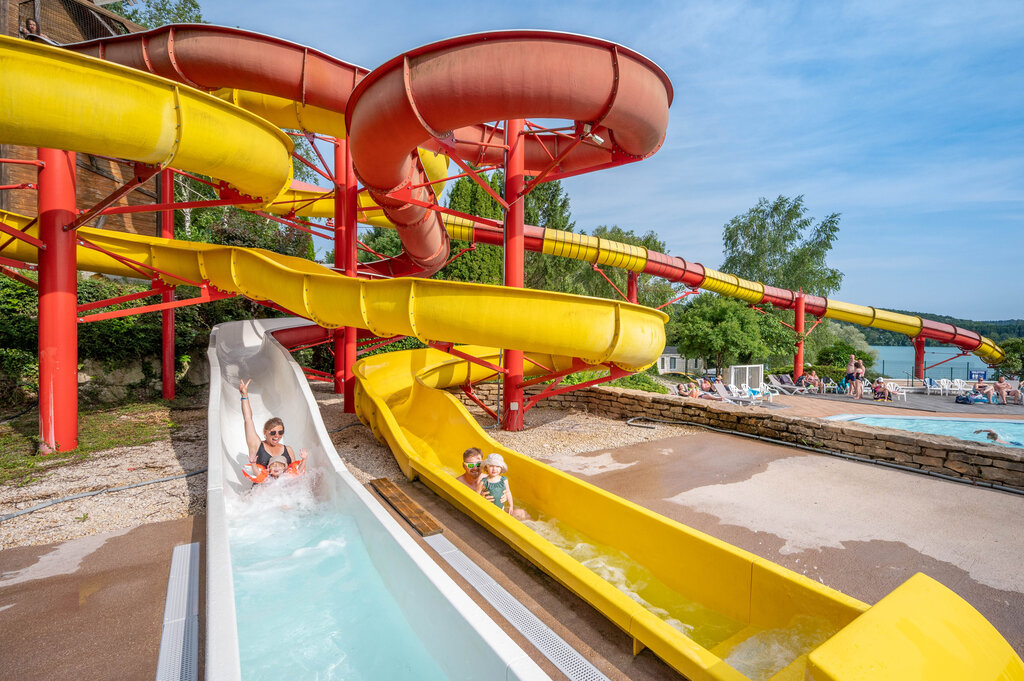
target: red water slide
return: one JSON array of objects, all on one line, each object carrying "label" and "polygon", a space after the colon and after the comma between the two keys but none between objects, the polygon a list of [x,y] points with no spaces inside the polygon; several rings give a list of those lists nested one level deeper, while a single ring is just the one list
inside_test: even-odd
[{"label": "red water slide", "polygon": [[658,149],[664,138],[672,92],[667,76],[651,60],[613,43],[588,37],[540,31],[511,31],[472,35],[443,41],[401,54],[371,73],[307,47],[239,29],[202,25],[170,25],[146,32],[73,44],[69,49],[146,71],[202,89],[235,88],[259,92],[346,113],[354,167],[364,184],[398,229],[408,258],[390,264],[391,273],[428,275],[443,265],[448,254],[448,240],[440,215],[429,208],[437,199],[418,161],[417,146],[434,147],[476,164],[501,163],[506,151],[503,129],[487,122],[530,117],[572,120],[573,135],[534,131],[522,138],[527,172],[576,173],[646,157]]}]

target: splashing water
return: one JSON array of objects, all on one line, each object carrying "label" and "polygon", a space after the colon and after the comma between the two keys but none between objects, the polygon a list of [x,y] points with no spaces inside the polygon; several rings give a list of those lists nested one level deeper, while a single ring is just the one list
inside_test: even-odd
[{"label": "splashing water", "polygon": [[807,616],[796,616],[788,627],[761,631],[735,646],[725,659],[725,662],[754,681],[765,681],[793,662],[801,655],[817,647],[834,634],[836,630],[823,620]]},{"label": "splashing water", "polygon": [[308,476],[258,486],[242,498],[227,500],[242,676],[247,681],[306,679],[319,681],[397,678],[444,680],[443,673],[410,627],[377,572],[354,520],[332,504],[317,502],[312,491],[313,483]]},{"label": "splashing water", "polygon": [[529,527],[596,574],[610,583],[647,610],[702,646],[709,649],[742,629],[743,625],[682,595],[653,576],[649,570],[638,564],[620,551],[594,542],[578,531],[565,525],[556,519],[539,515],[539,519],[525,522]]}]

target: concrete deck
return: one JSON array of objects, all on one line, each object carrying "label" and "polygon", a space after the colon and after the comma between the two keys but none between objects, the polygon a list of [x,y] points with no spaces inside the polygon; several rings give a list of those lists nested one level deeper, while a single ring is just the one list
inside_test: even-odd
[{"label": "concrete deck", "polygon": [[[1019,653],[1024,653],[1024,576],[1019,569],[1024,543],[1018,520],[1024,515],[1024,497],[940,480],[728,435],[701,433],[573,457],[613,457],[618,469],[582,478],[644,506],[790,568],[872,604],[918,571],[926,572],[959,593],[991,621]],[[175,545],[206,539],[203,518],[191,518],[48,546],[19,548],[0,552],[0,629],[8,636],[0,650],[0,667],[6,678],[145,679],[155,676],[171,552]],[[614,681],[681,678],[647,650],[633,658],[630,639],[586,604],[419,483],[396,482],[444,526],[446,536]],[[818,416],[855,411],[866,413],[906,413],[903,407],[876,403],[800,397],[781,397],[787,412]],[[492,615],[526,651],[538,656],[531,645],[491,610]],[[439,560],[443,568],[479,602],[469,585]],[[554,679],[564,678],[548,661],[537,660]]]},{"label": "concrete deck", "polygon": [[[179,520],[148,524],[129,531],[90,536],[58,544],[0,550],[0,630],[5,634],[0,650],[0,677],[7,679],[73,679],[77,681],[106,681],[116,679],[154,679],[156,674],[171,558],[174,546],[195,542],[205,543],[205,517],[190,517]],[[204,615],[200,609],[200,641],[204,635]],[[203,648],[200,644],[199,667],[203,668]],[[201,599],[206,586],[200,577]]]}]

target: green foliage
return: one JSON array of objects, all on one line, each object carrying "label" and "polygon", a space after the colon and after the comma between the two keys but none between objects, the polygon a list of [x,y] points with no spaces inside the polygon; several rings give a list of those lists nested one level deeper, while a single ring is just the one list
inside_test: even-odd
[{"label": "green foliage", "polygon": [[817,353],[815,357],[815,362],[819,365],[837,366],[843,368],[843,374],[845,377],[845,368],[851,354],[864,363],[866,369],[870,369],[873,366],[876,359],[874,353],[869,352],[865,352],[844,341],[838,341],[824,348]]},{"label": "green foliage", "polygon": [[201,14],[201,8],[198,0],[136,0],[132,2],[117,2],[108,4],[106,8],[146,28],[155,28],[163,25],[175,23],[206,23]]},{"label": "green foliage", "polygon": [[800,290],[815,295],[825,296],[839,289],[843,276],[841,272],[827,266],[826,258],[839,232],[839,214],[831,214],[815,225],[813,218],[805,217],[806,209],[801,195],[791,200],[781,195],[770,204],[764,197],[748,212],[731,220],[723,229],[724,260],[722,270],[744,278],[792,290]]},{"label": "green foliage", "polygon": [[[158,352],[161,341],[161,315],[158,311],[143,314],[80,324],[78,328],[79,359],[94,359],[117,364],[139,359]],[[278,314],[243,298],[232,298],[204,304],[177,308],[175,312],[175,343],[177,353],[183,353],[198,348],[205,349],[213,325],[226,321],[274,316]],[[0,276],[0,348],[27,353],[36,357],[38,342],[37,293],[27,286]],[[84,304],[148,290],[148,285],[96,276],[78,280],[78,304]],[[195,297],[200,293],[195,287],[179,286],[175,297],[182,299]],[[104,308],[96,312],[129,308],[152,303],[152,298]]]},{"label": "green foliage", "polygon": [[1004,341],[1000,346],[1006,354],[1006,359],[998,368],[1001,373],[1011,375],[1015,375],[1019,378],[1024,379],[1024,338],[1015,338]]},{"label": "green foliage", "polygon": [[736,362],[749,363],[755,359],[765,357],[769,350],[761,335],[761,315],[740,301],[713,295],[704,294],[678,312],[667,328],[667,338],[684,356],[709,358],[720,372],[728,365]]},{"label": "green foliage", "polygon": [[[400,239],[396,230],[382,227],[373,227],[363,235],[361,240],[367,247],[384,256],[393,257],[401,254],[402,248]],[[367,251],[359,250],[356,257],[359,262],[370,262],[378,260],[377,256]],[[333,250],[328,253],[330,257],[329,263],[333,263]]]},{"label": "green foliage", "polygon": [[[669,390],[652,379],[649,373],[645,371],[627,376],[602,384],[610,386],[641,390],[654,393],[667,394]],[[607,375],[605,371],[593,370],[587,370],[566,376],[562,381],[562,385],[578,385]]]}]

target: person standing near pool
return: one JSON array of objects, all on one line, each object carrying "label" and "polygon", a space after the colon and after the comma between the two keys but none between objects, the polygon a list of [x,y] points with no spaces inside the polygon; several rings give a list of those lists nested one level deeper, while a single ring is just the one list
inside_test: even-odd
[{"label": "person standing near pool", "polygon": [[853,381],[854,399],[862,399],[863,397],[864,384],[863,383],[866,372],[864,362],[858,359],[854,364],[854,377]]},{"label": "person standing near pool", "polygon": [[264,438],[260,438],[254,426],[252,410],[248,399],[248,387],[252,379],[248,381],[240,380],[239,386],[249,462],[257,464],[267,469],[272,458],[284,456],[289,467],[295,461],[305,461],[308,455],[306,449],[300,449],[298,459],[291,447],[283,444],[284,427],[282,419],[273,417],[266,421],[263,428]]},{"label": "person standing near pool", "polygon": [[855,360],[855,355],[851,354],[848,362],[846,366],[845,377],[845,381],[848,395],[854,395],[854,383],[856,363]]}]

